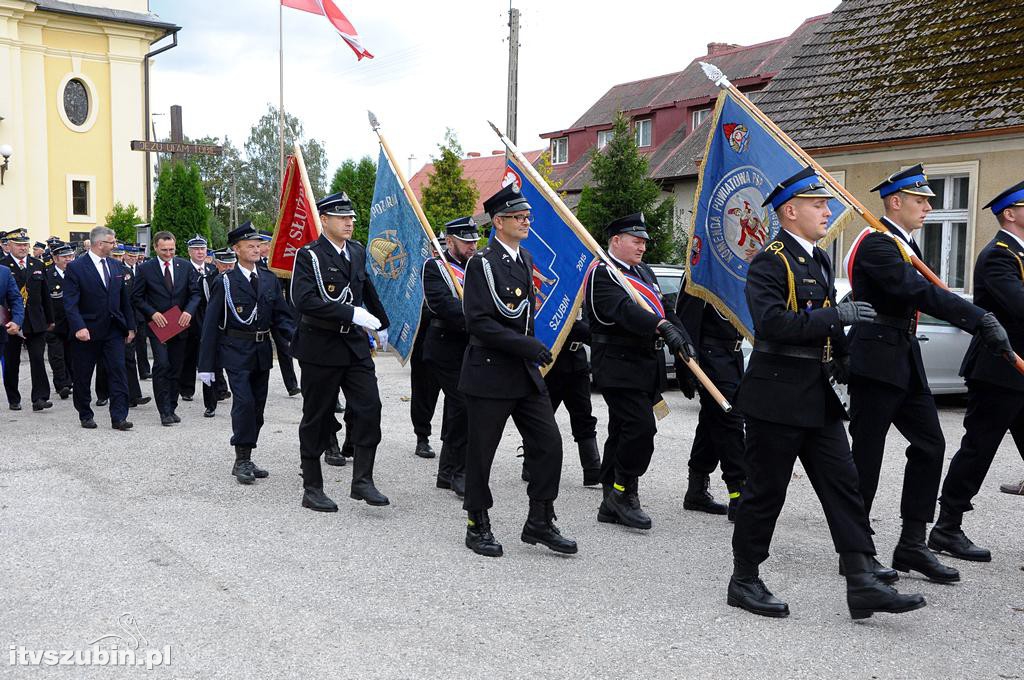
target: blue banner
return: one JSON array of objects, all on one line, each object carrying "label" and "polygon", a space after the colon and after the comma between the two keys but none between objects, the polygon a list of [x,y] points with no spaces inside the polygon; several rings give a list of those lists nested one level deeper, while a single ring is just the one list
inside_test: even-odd
[{"label": "blue banner", "polygon": [[583,300],[585,278],[588,270],[597,257],[558,212],[543,190],[509,158],[504,185],[515,181],[532,208],[532,220],[529,235],[521,244],[532,254],[534,267],[533,280],[536,291],[535,334],[556,356],[577,317]]},{"label": "blue banner", "polygon": [[[753,327],[744,292],[749,263],[776,235],[779,229],[778,219],[771,207],[761,205],[776,184],[805,167],[803,161],[790,151],[739,102],[724,90],[719,96],[697,187],[687,269],[686,291],[710,302],[749,339],[753,340]],[[831,201],[830,235],[854,214],[846,204],[837,199]]]},{"label": "blue banner", "polygon": [[382,148],[379,158],[368,230],[366,268],[390,320],[389,341],[403,366],[410,357],[419,325],[423,296],[421,274],[423,263],[431,255],[430,243]]}]

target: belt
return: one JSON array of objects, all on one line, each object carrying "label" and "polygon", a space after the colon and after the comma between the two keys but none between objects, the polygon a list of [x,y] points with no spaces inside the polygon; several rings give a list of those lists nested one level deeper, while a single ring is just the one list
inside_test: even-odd
[{"label": "belt", "polygon": [[602,344],[631,347],[642,349],[652,349],[655,351],[661,350],[664,346],[664,341],[660,338],[632,338],[623,336],[609,335],[597,333],[592,333],[592,344]]},{"label": "belt", "polygon": [[720,348],[735,352],[740,352],[742,347],[743,336],[738,337],[734,340],[730,339],[707,336],[702,336],[700,341],[702,345],[706,345]]},{"label": "belt", "polygon": [[584,344],[586,344],[581,341],[574,341],[568,345],[568,352],[575,352],[581,349]]},{"label": "belt", "polygon": [[467,333],[463,328],[460,328],[451,323],[441,319],[436,318],[432,318],[429,323],[429,326],[443,330],[464,335]]},{"label": "belt", "polygon": [[912,335],[916,333],[917,325],[917,320],[916,316],[910,319],[903,317],[897,317],[878,314],[871,322],[875,324],[894,328]]},{"label": "belt", "polygon": [[306,315],[301,315],[300,322],[312,328],[322,330],[331,331],[337,333],[344,334],[349,333],[352,328],[352,324],[339,324],[335,322],[328,321]]},{"label": "belt", "polygon": [[269,329],[265,330],[249,331],[241,331],[233,329],[227,329],[223,332],[226,336],[236,338],[258,342],[263,342],[270,336],[271,332]]},{"label": "belt", "polygon": [[826,363],[831,361],[831,346],[827,345],[821,348],[791,345],[759,340],[755,340],[754,347],[754,351],[771,354],[803,359],[810,359]]}]

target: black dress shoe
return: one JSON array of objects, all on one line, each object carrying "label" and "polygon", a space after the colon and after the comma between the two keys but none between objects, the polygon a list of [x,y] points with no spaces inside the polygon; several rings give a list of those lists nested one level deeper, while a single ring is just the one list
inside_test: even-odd
[{"label": "black dress shoe", "polygon": [[95,420],[90,418],[91,419],[81,420],[80,423],[82,428],[89,429],[96,429],[97,427]]},{"label": "black dress shoe", "polygon": [[529,514],[522,531],[521,540],[526,543],[532,545],[541,544],[556,552],[567,554],[575,554],[579,550],[575,541],[563,536],[554,522],[556,518],[553,509],[553,500],[543,501],[531,500]]},{"label": "black dress shoe", "polygon": [[492,533],[487,510],[476,512],[470,510],[467,525],[467,529],[465,541],[465,545],[479,555],[491,557],[499,557],[503,555],[503,548],[496,540]]},{"label": "black dress shoe", "polygon": [[301,389],[298,387],[287,388],[287,392],[289,396],[295,396],[301,394]]},{"label": "black dress shoe", "polygon": [[250,460],[236,460],[233,466],[231,474],[235,477],[239,484],[249,485],[254,483],[256,478],[255,474],[254,465]]},{"label": "black dress shoe", "polygon": [[937,523],[931,530],[927,545],[933,551],[946,553],[953,557],[969,561],[984,562],[991,562],[991,553],[988,549],[978,546],[971,541],[959,526],[944,526]]},{"label": "black dress shoe", "polygon": [[788,617],[790,612],[787,604],[773,595],[758,576],[740,576],[732,575],[728,587],[727,603],[731,606],[741,608],[757,615],[776,618]]},{"label": "black dress shoe", "polygon": [[[890,585],[899,581],[899,573],[894,569],[886,567],[879,562],[875,557],[871,556],[869,558],[869,566],[870,570],[878,580],[886,584]],[[839,573],[844,576],[847,575],[842,558],[839,565]]]},{"label": "black dress shoe", "polygon": [[922,543],[913,545],[900,543],[896,547],[893,555],[892,566],[898,571],[906,573],[912,570],[921,573],[929,580],[940,583],[952,583],[960,581],[960,573],[954,568],[941,564],[933,553]]},{"label": "black dress shoe", "polygon": [[173,411],[170,415],[170,416],[176,424],[181,422],[181,418],[174,412]]},{"label": "black dress shoe", "polygon": [[304,487],[304,491],[301,506],[319,512],[338,512],[338,506],[324,493],[322,488],[310,487]]},{"label": "black dress shoe", "polygon": [[414,452],[416,456],[427,459],[434,458],[436,454],[430,446],[429,439],[425,438],[419,438]]},{"label": "black dress shoe", "polygon": [[188,402],[189,402],[193,401],[193,395],[180,395],[182,400]]},{"label": "black dress shoe", "polygon": [[12,411],[18,411],[22,410],[22,407],[20,403],[9,403],[9,409]]},{"label": "black dress shoe", "polygon": [[58,390],[58,394],[60,399],[64,400],[68,399],[71,393],[71,387],[63,387]]},{"label": "black dress shoe", "polygon": [[215,409],[211,408],[206,408],[203,415],[206,418],[211,418],[215,416]]},{"label": "black dress shoe", "polygon": [[39,400],[32,403],[32,411],[41,411],[52,407],[52,403],[46,400]]},{"label": "black dress shoe", "polygon": [[709,490],[710,479],[709,475],[691,470],[689,474],[688,488],[684,496],[683,506],[685,510],[704,512],[709,514],[722,515],[727,514],[727,505],[715,501]]},{"label": "black dress shoe", "polygon": [[110,399],[106,398],[102,398],[104,399],[98,399],[96,402],[96,406],[100,407],[108,405]]},{"label": "black dress shoe", "polygon": [[152,398],[147,396],[144,396],[129,402],[129,407],[136,407],[144,405],[150,402]]},{"label": "black dress shoe", "polygon": [[165,426],[169,426],[174,425],[176,421],[175,421],[173,417],[169,415],[161,415],[161,425]]},{"label": "black dress shoe", "polygon": [[646,530],[652,528],[652,520],[644,511],[641,506],[636,492],[622,490],[617,487],[622,485],[616,485],[608,494],[604,503],[607,509],[616,516],[618,523],[634,528]]},{"label": "black dress shoe", "polygon": [[123,431],[128,431],[133,427],[133,423],[129,421],[126,420],[112,423],[112,429]]}]

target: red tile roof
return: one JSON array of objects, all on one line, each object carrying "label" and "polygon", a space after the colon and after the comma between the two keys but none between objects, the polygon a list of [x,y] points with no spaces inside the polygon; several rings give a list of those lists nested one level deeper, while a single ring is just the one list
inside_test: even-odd
[{"label": "red tile roof", "polygon": [[[490,197],[500,189],[505,170],[505,160],[504,151],[498,151],[486,156],[482,155],[477,156],[471,155],[462,160],[463,176],[474,182],[479,193],[478,201],[474,214],[479,214],[483,212],[483,201]],[[433,163],[428,163],[411,177],[409,181],[412,188],[418,199],[422,200],[422,187],[428,183],[428,178],[433,172]],[[525,152],[525,156],[532,163],[536,162],[543,150]]]}]

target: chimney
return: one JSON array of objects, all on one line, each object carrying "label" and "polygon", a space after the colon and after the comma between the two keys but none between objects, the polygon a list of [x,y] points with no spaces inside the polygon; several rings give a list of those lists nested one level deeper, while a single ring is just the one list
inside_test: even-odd
[{"label": "chimney", "polygon": [[492,156],[502,155],[506,154],[504,149],[500,149],[498,150],[492,150],[491,153]]},{"label": "chimney", "polygon": [[477,158],[481,157],[481,156],[480,152],[468,152],[467,154],[467,158]]},{"label": "chimney", "polygon": [[707,44],[707,56],[713,56],[726,51],[740,47],[740,45],[720,42],[712,42]]}]

